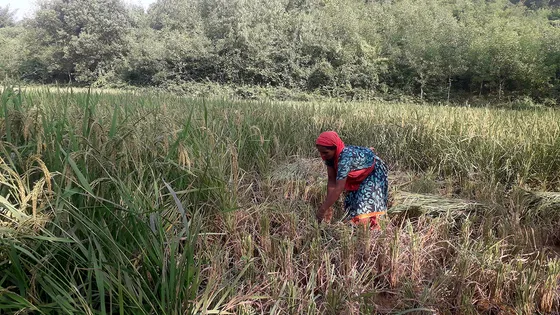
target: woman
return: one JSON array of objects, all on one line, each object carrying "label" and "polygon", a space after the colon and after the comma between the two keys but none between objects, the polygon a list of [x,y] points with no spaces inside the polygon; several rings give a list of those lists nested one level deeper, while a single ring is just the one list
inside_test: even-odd
[{"label": "woman", "polygon": [[357,224],[369,224],[372,229],[378,228],[377,216],[386,212],[388,197],[388,183],[387,168],[383,161],[369,148],[354,146],[346,146],[335,131],[328,131],[320,134],[316,141],[316,146],[322,158],[327,166],[328,174],[327,196],[317,212],[317,219],[321,221],[330,217],[331,206],[336,202],[343,191],[347,190],[344,206],[352,223]]}]

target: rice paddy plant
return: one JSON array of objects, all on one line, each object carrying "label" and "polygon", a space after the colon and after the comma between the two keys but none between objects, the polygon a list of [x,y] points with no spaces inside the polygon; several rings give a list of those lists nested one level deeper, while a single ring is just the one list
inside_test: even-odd
[{"label": "rice paddy plant", "polygon": [[[7,259],[2,262],[3,275],[0,285],[9,295],[0,295],[3,311],[35,310],[42,313],[147,313],[156,312],[179,314],[193,302],[198,286],[198,273],[193,252],[196,240],[197,226],[196,217],[189,221],[173,222],[174,218],[164,211],[154,212],[150,215],[140,208],[124,209],[109,202],[101,203],[94,207],[79,209],[66,199],[69,194],[82,194],[77,191],[67,190],[52,201],[54,218],[35,231],[23,233],[17,230],[2,237],[2,250],[7,249]],[[176,204],[177,208],[183,212],[182,205]],[[13,300],[27,302],[14,304]],[[173,205],[162,205],[164,209]]]},{"label": "rice paddy plant", "polygon": [[[524,202],[511,193],[511,187],[554,190],[560,188],[560,118],[557,111],[542,109],[526,111],[448,107],[394,103],[309,103],[251,102],[221,99],[189,99],[161,93],[136,94],[44,89],[28,91],[5,88],[0,98],[1,175],[0,308],[4,313],[19,310],[41,313],[146,313],[323,314],[397,313],[558,312],[559,307],[557,255],[554,251],[555,198],[541,197],[537,203]],[[382,221],[383,230],[371,233],[340,223],[341,210],[332,225],[317,225],[312,214],[324,191],[322,177],[309,177],[310,171],[322,172],[322,165],[314,157],[314,139],[322,130],[336,129],[348,144],[373,146],[393,170],[430,175],[430,191],[438,192],[441,181],[456,194],[473,199],[487,191],[493,197],[464,204],[410,192],[401,194],[413,206],[430,209],[413,216],[389,216]],[[532,229],[539,237],[519,236]],[[541,227],[545,215],[553,221]]]}]

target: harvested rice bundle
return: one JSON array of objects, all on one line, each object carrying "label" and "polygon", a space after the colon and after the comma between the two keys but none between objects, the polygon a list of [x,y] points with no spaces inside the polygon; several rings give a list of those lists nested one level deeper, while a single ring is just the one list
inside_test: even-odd
[{"label": "harvested rice bundle", "polygon": [[453,199],[435,195],[427,194],[420,194],[401,191],[395,191],[392,196],[392,206],[388,211],[389,215],[406,213],[406,216],[411,217],[416,217],[423,214],[430,215],[439,215],[450,212],[456,215],[464,214],[484,208],[483,204],[461,199]]},{"label": "harvested rice bundle", "polygon": [[532,195],[533,203],[536,207],[543,209],[550,210],[560,210],[560,192],[526,192]]},{"label": "harvested rice bundle", "polygon": [[322,195],[325,193],[327,180],[325,167],[320,159],[306,159],[302,158],[282,165],[273,171],[269,178],[272,189],[280,191],[285,199],[295,200],[300,199],[314,203],[319,203]]},{"label": "harvested rice bundle", "polygon": [[535,215],[549,219],[560,218],[560,192],[534,192],[519,188],[515,188],[512,194],[517,199],[518,203],[523,205],[526,207],[524,215],[527,216],[535,216]]},{"label": "harvested rice bundle", "polygon": [[535,195],[540,199],[540,203],[539,204],[541,209],[546,210],[556,211],[560,211],[560,192],[536,192]]},{"label": "harvested rice bundle", "polygon": [[271,177],[275,180],[292,180],[296,179],[303,180],[309,180],[316,179],[319,177],[326,177],[324,164],[321,159],[315,158],[299,158],[292,162],[281,165],[276,169],[272,172]]}]

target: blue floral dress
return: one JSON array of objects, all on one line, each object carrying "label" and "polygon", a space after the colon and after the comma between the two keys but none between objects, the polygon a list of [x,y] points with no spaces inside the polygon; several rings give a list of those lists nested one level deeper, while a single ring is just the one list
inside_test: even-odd
[{"label": "blue floral dress", "polygon": [[[361,183],[358,190],[352,191],[347,191],[344,204],[349,219],[362,214],[373,212],[386,211],[388,199],[388,171],[385,164],[371,149],[357,146],[345,146],[339,156],[336,180],[341,180],[347,178],[349,173],[352,171],[369,168],[375,160],[375,167],[371,174],[365,179]],[[334,166],[332,161],[326,161],[327,166]]]}]

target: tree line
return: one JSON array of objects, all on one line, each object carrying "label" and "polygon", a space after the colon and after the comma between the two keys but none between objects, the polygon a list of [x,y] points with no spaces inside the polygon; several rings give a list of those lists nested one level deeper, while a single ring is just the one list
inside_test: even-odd
[{"label": "tree line", "polygon": [[0,77],[43,83],[64,82],[102,86],[169,86],[192,82],[211,82],[223,84],[279,87],[324,93],[340,93],[350,95],[357,93],[383,94],[390,93],[412,95],[422,98],[447,99],[456,95],[481,95],[488,96],[525,95],[554,102],[560,98],[560,12],[556,1],[462,0],[167,0],[158,0],[147,9],[118,0],[47,0],[40,3],[33,17],[16,22],[10,8],[0,8]]}]

